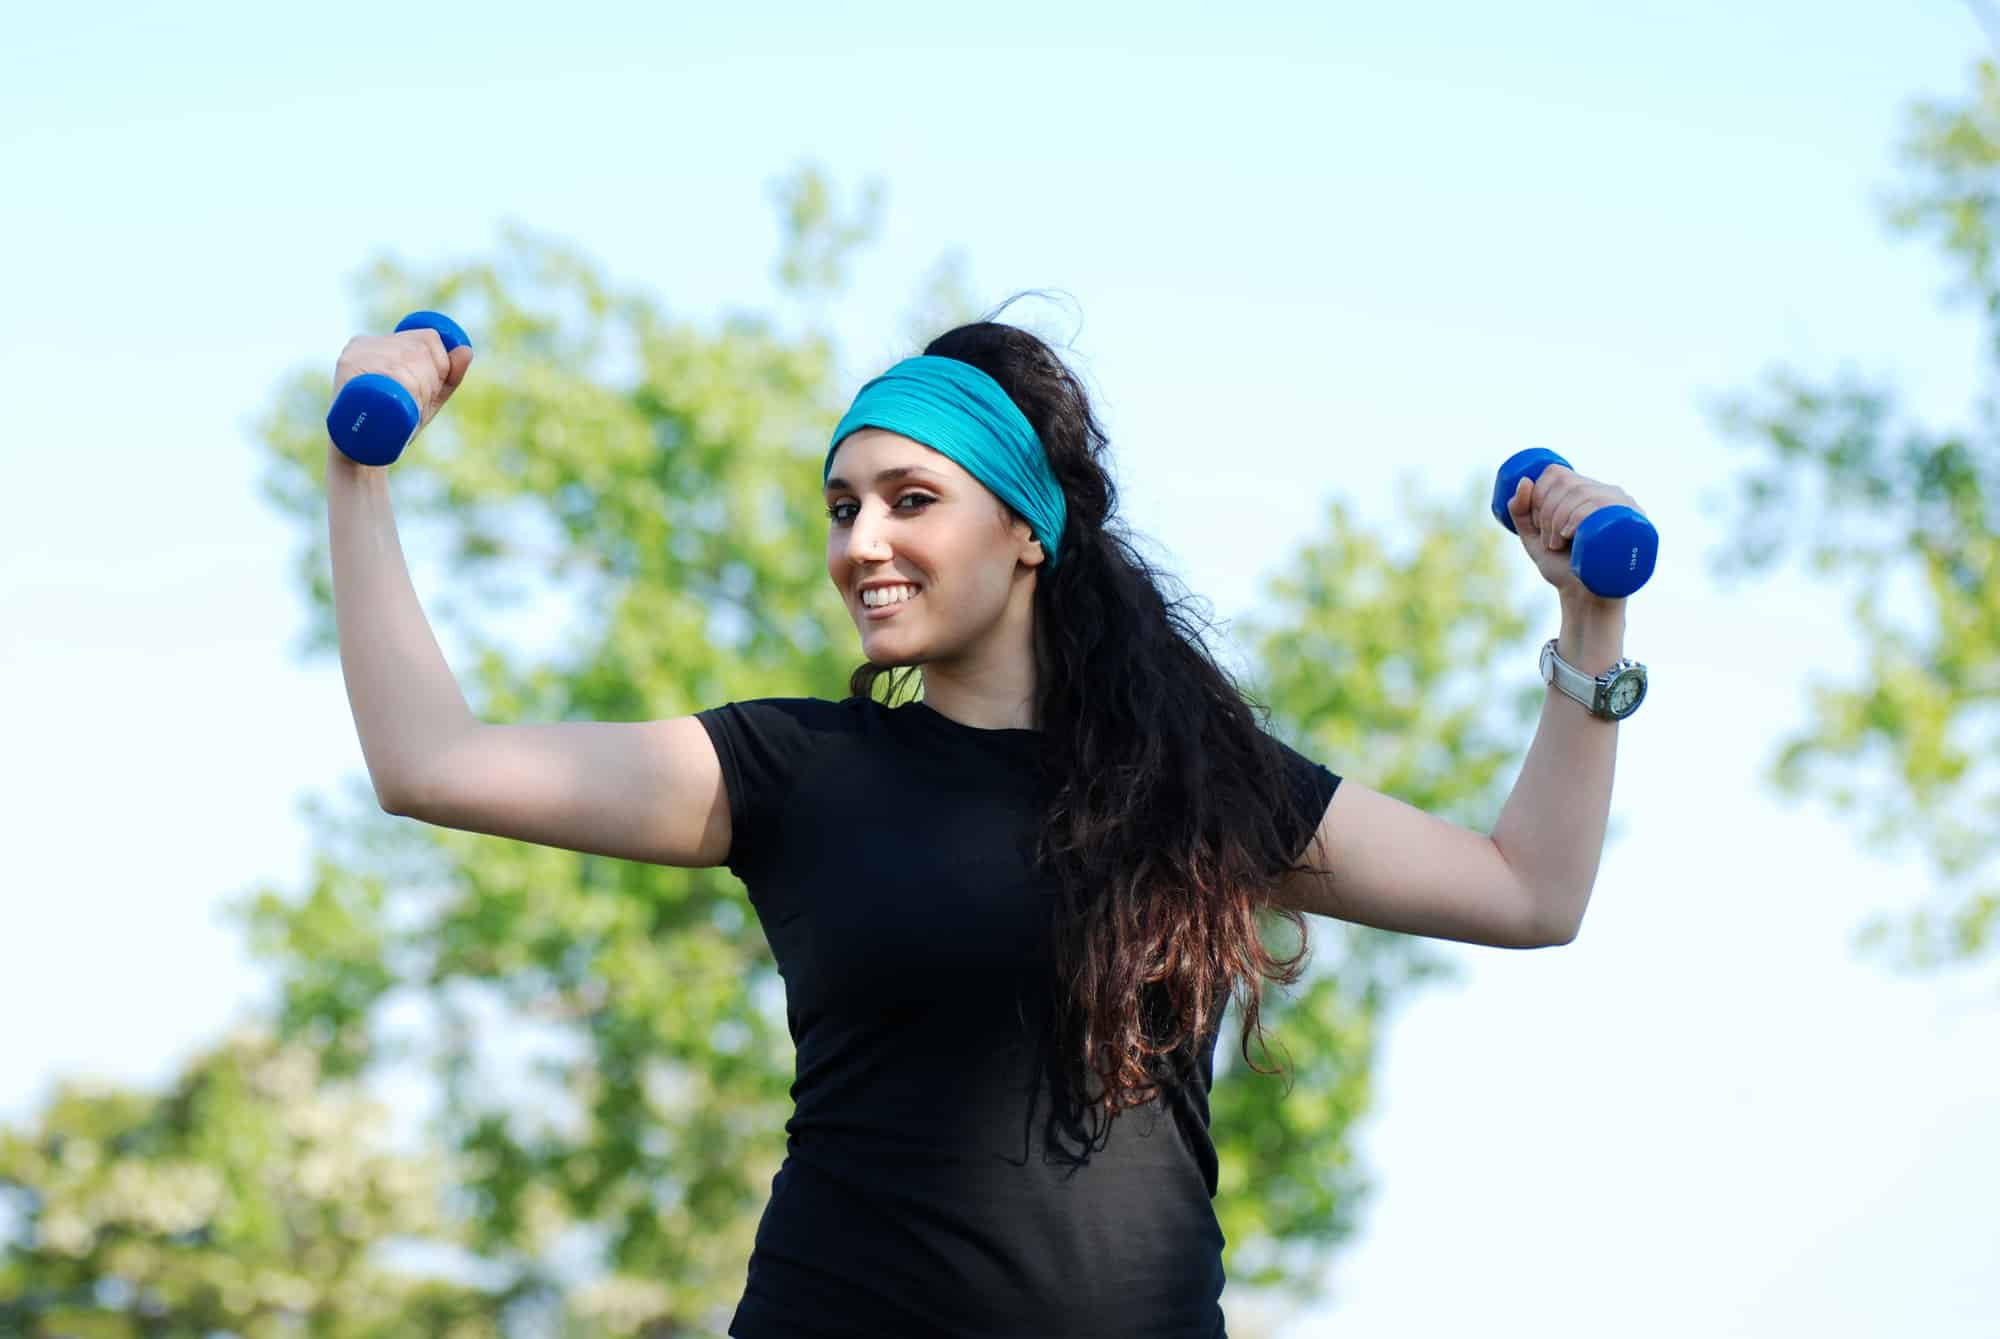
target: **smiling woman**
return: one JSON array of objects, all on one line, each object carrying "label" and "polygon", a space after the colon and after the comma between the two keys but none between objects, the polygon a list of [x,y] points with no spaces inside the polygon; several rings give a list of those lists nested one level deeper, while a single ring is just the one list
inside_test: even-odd
[{"label": "smiling woman", "polygon": [[[827,574],[855,620],[863,655],[842,702],[762,698],[697,713],[715,739],[735,823],[728,864],[745,880],[785,972],[801,1073],[789,1145],[731,1334],[746,1339],[792,1333],[812,1315],[883,1333],[1212,1334],[1220,1331],[1221,1237],[1211,1205],[1219,1180],[1206,1100],[1222,1012],[1241,993],[1246,1063],[1263,980],[1296,981],[1308,952],[1303,917],[1275,895],[1325,813],[1341,778],[1276,741],[1205,647],[1198,624],[1120,529],[1102,432],[1081,383],[1052,348],[1029,332],[988,319],[956,328],[865,384],[835,430],[824,463]],[[1301,931],[1295,954],[1278,960],[1265,950],[1258,912],[1287,914]],[[931,1225],[918,1259],[892,1247],[917,1222]],[[894,832],[894,843],[854,842],[870,831]],[[1144,1137],[1164,1119],[1171,1142]],[[1040,1139],[1021,1142],[1041,1111]]]},{"label": "smiling woman", "polygon": [[[1212,1205],[1220,1181],[1207,1101],[1222,1013],[1240,995],[1246,1063],[1263,981],[1295,982],[1308,955],[1303,914],[1280,896],[1341,785],[1339,776],[1278,742],[1206,649],[1202,629],[1119,528],[1103,433],[1080,383],[1051,348],[1029,332],[987,319],[952,330],[864,386],[832,436],[824,463],[827,573],[854,618],[863,655],[843,697],[738,700],[669,721],[496,726],[472,719],[430,634],[400,558],[379,469],[329,459],[328,490],[341,666],[383,806],[427,822],[626,858],[689,866],[725,865],[743,881],[783,976],[798,1065],[787,1142],[729,1334],[764,1339],[825,1327],[866,1334],[1213,1335],[1221,1332],[1222,1236]],[[1258,913],[1286,914],[1301,932],[1292,957],[1267,952]]]}]

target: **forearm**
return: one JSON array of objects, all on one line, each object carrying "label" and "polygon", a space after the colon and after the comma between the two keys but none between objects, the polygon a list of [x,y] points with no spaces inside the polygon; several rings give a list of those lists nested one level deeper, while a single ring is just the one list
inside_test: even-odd
[{"label": "forearm", "polygon": [[[1595,880],[1608,824],[1618,727],[1617,722],[1600,719],[1553,685],[1548,686],[1537,731],[1520,773],[1490,835],[1522,885],[1538,903],[1552,936],[1565,941],[1577,933]],[[1590,676],[1602,673],[1623,656],[1624,601],[1565,600],[1557,650],[1566,661]]]},{"label": "forearm", "polygon": [[444,743],[476,722],[436,640],[414,590],[391,510],[385,469],[359,465],[329,445],[326,480],[334,605],[341,667],[366,766],[379,801],[392,808],[428,759],[436,756]]}]

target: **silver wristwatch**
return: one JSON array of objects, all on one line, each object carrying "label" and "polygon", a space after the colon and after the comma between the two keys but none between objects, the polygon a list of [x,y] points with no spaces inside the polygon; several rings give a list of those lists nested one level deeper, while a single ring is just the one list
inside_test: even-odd
[{"label": "silver wristwatch", "polygon": [[1647,693],[1647,666],[1631,659],[1620,659],[1605,672],[1593,678],[1563,660],[1557,652],[1557,639],[1550,639],[1541,650],[1540,669],[1543,680],[1585,706],[1594,716],[1616,722],[1633,715]]}]

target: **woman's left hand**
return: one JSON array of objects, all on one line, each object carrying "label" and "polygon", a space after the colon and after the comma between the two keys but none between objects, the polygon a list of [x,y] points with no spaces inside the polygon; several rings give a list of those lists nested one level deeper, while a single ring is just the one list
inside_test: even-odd
[{"label": "woman's left hand", "polygon": [[1646,514],[1626,490],[1585,477],[1562,465],[1550,463],[1533,479],[1523,476],[1507,506],[1519,538],[1541,575],[1565,598],[1602,599],[1584,586],[1571,569],[1570,540],[1581,521],[1603,507],[1623,505],[1642,515]]}]

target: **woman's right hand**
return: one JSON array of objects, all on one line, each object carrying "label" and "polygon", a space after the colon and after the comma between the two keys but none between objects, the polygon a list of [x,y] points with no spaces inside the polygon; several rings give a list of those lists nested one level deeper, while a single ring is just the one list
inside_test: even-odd
[{"label": "woman's right hand", "polygon": [[467,375],[474,354],[470,344],[446,352],[441,335],[433,328],[417,328],[384,335],[357,335],[350,339],[337,358],[332,395],[337,398],[343,386],[357,376],[369,373],[384,375],[396,381],[410,394],[420,410],[420,420],[412,438],[436,416]]}]

